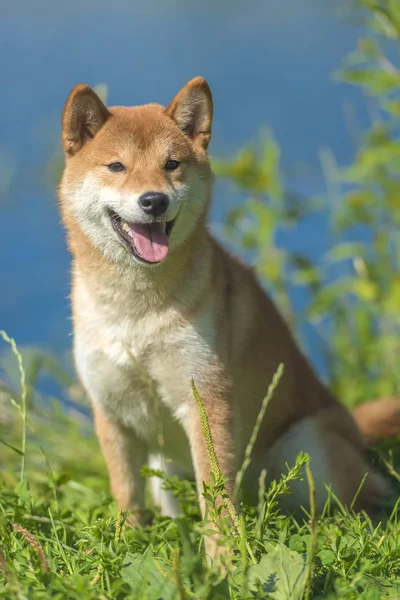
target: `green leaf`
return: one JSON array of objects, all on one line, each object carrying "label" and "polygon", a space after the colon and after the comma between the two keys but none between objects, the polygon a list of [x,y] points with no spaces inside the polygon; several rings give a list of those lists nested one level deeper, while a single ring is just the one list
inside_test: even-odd
[{"label": "green leaf", "polygon": [[334,562],[335,560],[335,555],[332,551],[328,550],[322,550],[316,555],[318,556],[320,560],[322,565],[328,565]]},{"label": "green leaf", "polygon": [[306,550],[306,545],[304,540],[303,537],[298,534],[293,534],[295,535],[292,535],[289,541],[289,549],[297,552],[305,552]]},{"label": "green leaf", "polygon": [[342,243],[337,245],[325,255],[326,260],[332,263],[339,262],[344,260],[353,259],[357,257],[363,257],[365,254],[366,247],[364,244],[357,242],[349,242],[347,243]]},{"label": "green leaf", "polygon": [[209,536],[218,535],[219,532],[217,530],[213,530],[213,529],[208,528],[206,529],[202,529],[202,534],[206,536]]},{"label": "green leaf", "polygon": [[379,47],[376,41],[370,38],[360,38],[358,41],[358,45],[359,51],[365,55],[369,58],[377,58],[381,56],[381,52]]},{"label": "green leaf", "polygon": [[7,447],[11,449],[18,454],[22,456],[24,456],[24,454],[21,450],[10,444],[4,440],[0,438],[0,443],[4,444]]},{"label": "green leaf", "polygon": [[173,581],[173,576],[169,569],[165,565],[161,565],[161,561],[157,561],[152,555],[144,555],[137,553],[127,553],[124,559],[124,563],[121,570],[122,579],[129,585],[134,593],[140,598],[156,599],[169,600],[173,600],[176,596],[176,587]]},{"label": "green leaf", "polygon": [[288,546],[279,543],[271,552],[264,557],[258,565],[254,565],[249,568],[249,586],[251,590],[257,591],[257,581],[259,581],[264,591],[268,593],[270,598],[277,600],[302,600],[306,585],[308,569],[306,562],[306,555],[302,555],[297,552],[289,550]]}]

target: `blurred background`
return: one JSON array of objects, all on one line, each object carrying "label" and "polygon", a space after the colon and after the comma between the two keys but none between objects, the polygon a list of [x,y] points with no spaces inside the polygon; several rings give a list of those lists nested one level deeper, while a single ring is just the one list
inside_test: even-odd
[{"label": "blurred background", "polygon": [[[399,391],[396,363],[399,341],[398,211],[399,201],[397,129],[400,107],[396,95],[400,76],[396,64],[400,17],[396,3],[348,3],[318,0],[183,1],[121,0],[115,4],[101,0],[71,0],[67,3],[22,0],[4,5],[0,22],[0,59],[3,83],[0,98],[0,324],[22,349],[36,387],[43,395],[54,393],[54,376],[62,377],[58,365],[72,374],[70,309],[68,300],[70,259],[58,213],[56,191],[63,161],[59,143],[61,110],[71,87],[80,82],[96,86],[109,104],[167,103],[187,80],[198,74],[207,78],[214,94],[215,118],[211,149],[217,179],[211,223],[217,235],[256,266],[261,278],[292,325],[316,367],[347,403],[354,404],[370,396]],[[13,372],[8,351],[2,354],[3,371]],[[42,368],[52,372],[52,383],[41,375]]]}]

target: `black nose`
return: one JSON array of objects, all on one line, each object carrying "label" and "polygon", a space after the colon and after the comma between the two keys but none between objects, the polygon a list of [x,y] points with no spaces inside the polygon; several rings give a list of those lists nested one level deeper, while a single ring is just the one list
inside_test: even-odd
[{"label": "black nose", "polygon": [[167,195],[163,193],[159,192],[148,192],[141,195],[139,199],[139,203],[141,207],[145,213],[150,214],[154,216],[158,216],[162,214],[167,210],[169,203],[169,199]]}]

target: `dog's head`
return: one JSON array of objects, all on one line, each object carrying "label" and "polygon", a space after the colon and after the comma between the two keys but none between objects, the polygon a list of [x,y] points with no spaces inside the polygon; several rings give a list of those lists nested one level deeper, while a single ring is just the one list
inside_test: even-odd
[{"label": "dog's head", "polygon": [[60,192],[63,212],[72,216],[75,223],[102,253],[115,262],[135,261],[143,265],[155,265],[161,263],[194,233],[207,212],[212,182],[212,176],[207,155],[207,148],[210,140],[213,108],[211,92],[206,81],[199,77],[188,82],[166,108],[156,104],[132,107],[117,107],[107,108],[89,86],[79,85],[72,90],[67,100],[62,117],[62,138],[66,161]]}]

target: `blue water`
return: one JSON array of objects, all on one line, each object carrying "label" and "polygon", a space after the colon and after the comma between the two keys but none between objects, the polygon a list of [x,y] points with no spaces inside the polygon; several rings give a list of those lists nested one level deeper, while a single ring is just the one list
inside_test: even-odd
[{"label": "blue water", "polygon": [[[322,0],[261,0],[214,2],[121,0],[117,3],[95,0],[59,2],[21,0],[2,9],[0,24],[0,60],[1,74],[0,113],[0,184],[3,172],[12,173],[11,181],[0,197],[0,325],[21,344],[36,344],[60,356],[70,348],[69,291],[69,259],[57,209],[55,190],[46,183],[46,165],[58,143],[60,114],[69,89],[78,82],[109,85],[109,104],[135,104],[153,101],[167,103],[189,78],[201,74],[208,79],[214,94],[215,118],[211,154],[220,157],[230,156],[244,143],[256,136],[260,126],[271,128],[283,150],[283,167],[289,174],[298,163],[307,165],[306,174],[294,182],[303,193],[321,193],[325,187],[318,156],[321,148],[330,147],[340,164],[349,163],[355,150],[344,117],[351,107],[361,127],[367,122],[364,101],[356,89],[332,82],[331,73],[354,46],[359,32],[338,18],[338,2]],[[318,257],[326,241],[326,223],[322,220],[313,221],[281,240]],[[232,200],[224,186],[218,186],[212,215],[214,222],[223,223]]]}]

